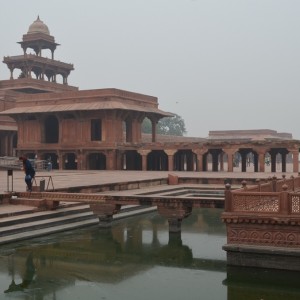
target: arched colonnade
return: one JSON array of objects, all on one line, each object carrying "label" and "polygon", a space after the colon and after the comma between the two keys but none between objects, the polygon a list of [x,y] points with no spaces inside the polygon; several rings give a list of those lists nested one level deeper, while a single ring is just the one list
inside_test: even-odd
[{"label": "arched colonnade", "polygon": [[93,170],[122,170],[167,171],[201,171],[224,172],[299,172],[299,149],[290,149],[282,147],[269,147],[253,148],[255,147],[233,148],[227,149],[218,148],[180,149],[159,149],[119,150],[115,149],[111,150],[104,149],[104,150],[83,151],[76,150],[60,151],[40,151],[37,153],[22,153],[31,158],[37,157],[40,159],[51,160],[54,169],[84,170],[88,169]]}]

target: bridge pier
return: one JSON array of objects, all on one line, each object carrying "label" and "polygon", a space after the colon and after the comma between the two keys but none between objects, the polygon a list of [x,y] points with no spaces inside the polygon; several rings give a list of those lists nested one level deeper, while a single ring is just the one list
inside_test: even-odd
[{"label": "bridge pier", "polygon": [[181,232],[181,226],[182,220],[190,215],[192,211],[192,203],[188,202],[186,203],[178,202],[170,200],[169,202],[164,203],[160,203],[157,205],[158,213],[166,218],[167,218],[169,225],[169,232],[172,233],[176,233]]},{"label": "bridge pier", "polygon": [[113,219],[113,215],[119,212],[121,208],[121,205],[119,204],[114,204],[102,203],[96,204],[98,203],[94,203],[89,205],[94,214],[98,216],[99,220],[99,226],[103,228],[106,228],[111,227]]}]

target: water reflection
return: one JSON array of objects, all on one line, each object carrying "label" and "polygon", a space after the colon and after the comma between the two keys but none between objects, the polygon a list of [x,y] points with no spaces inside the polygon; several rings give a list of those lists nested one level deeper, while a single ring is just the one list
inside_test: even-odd
[{"label": "water reflection", "polygon": [[[167,220],[155,214],[123,220],[116,224],[110,229],[100,229],[96,227],[43,238],[4,247],[0,251],[0,297],[12,299],[119,299],[123,298],[132,300],[137,299],[227,299],[231,300],[242,299],[288,299],[295,299],[290,294],[292,286],[294,295],[300,296],[298,289],[294,288],[295,280],[289,287],[281,286],[280,293],[274,288],[280,277],[273,275],[278,273],[269,272],[265,279],[262,275],[256,283],[249,277],[251,273],[249,269],[227,268],[225,254],[221,248],[226,239],[224,226],[220,220],[220,210],[214,209],[195,210],[182,224],[182,234],[169,234]],[[253,278],[259,278],[257,270]],[[268,291],[266,295],[264,288]]]}]

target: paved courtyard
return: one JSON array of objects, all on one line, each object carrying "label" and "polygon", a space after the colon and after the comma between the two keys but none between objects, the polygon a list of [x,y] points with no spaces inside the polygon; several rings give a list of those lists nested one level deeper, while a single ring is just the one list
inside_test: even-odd
[{"label": "paved courtyard", "polygon": [[[47,184],[50,175],[55,189],[103,184],[138,181],[161,178],[167,178],[169,173],[180,177],[203,178],[263,178],[267,178],[276,175],[277,177],[281,177],[283,173],[273,173],[269,172],[261,173],[248,172],[244,173],[240,172],[182,172],[171,171],[173,172],[162,171],[99,171],[95,170],[77,171],[70,170],[70,171],[65,170],[61,171],[57,170],[53,170],[49,172],[45,171],[37,171],[36,178],[37,183],[44,178]],[[14,170],[12,176],[8,176],[6,171],[2,170],[0,173],[0,193],[12,190],[18,192],[25,191],[24,173],[20,170]],[[285,173],[287,177],[299,175],[296,173],[289,172]]]}]

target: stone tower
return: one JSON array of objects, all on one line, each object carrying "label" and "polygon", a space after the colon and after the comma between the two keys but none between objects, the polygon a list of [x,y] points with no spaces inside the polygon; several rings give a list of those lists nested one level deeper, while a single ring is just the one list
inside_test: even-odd
[{"label": "stone tower", "polygon": [[[48,27],[39,17],[30,25],[26,34],[24,34],[21,42],[19,42],[23,50],[23,55],[4,57],[3,62],[6,64],[10,71],[10,82],[6,82],[7,88],[13,90],[24,93],[58,92],[77,89],[73,87],[68,86],[68,77],[73,69],[74,70],[73,64],[65,63],[54,59],[54,52],[59,44],[55,42],[55,38],[50,33]],[[14,72],[17,68],[21,72],[15,80],[14,76]],[[43,56],[43,51],[47,51],[51,53],[50,58]]]}]

